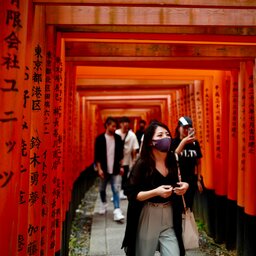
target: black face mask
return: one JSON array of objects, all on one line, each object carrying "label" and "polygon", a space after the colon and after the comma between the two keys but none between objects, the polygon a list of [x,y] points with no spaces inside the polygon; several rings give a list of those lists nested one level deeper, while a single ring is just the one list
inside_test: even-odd
[{"label": "black face mask", "polygon": [[158,150],[162,152],[168,152],[170,148],[171,142],[171,138],[167,137],[157,140],[152,140],[152,145]]},{"label": "black face mask", "polygon": [[145,127],[144,126],[140,126],[139,129],[140,131],[144,131],[145,129]]}]

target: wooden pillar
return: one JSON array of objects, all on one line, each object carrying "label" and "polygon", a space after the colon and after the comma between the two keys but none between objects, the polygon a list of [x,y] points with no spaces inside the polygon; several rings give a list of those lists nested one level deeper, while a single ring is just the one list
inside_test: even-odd
[{"label": "wooden pillar", "polygon": [[[28,171],[24,165],[26,164],[22,156],[22,152],[29,155],[29,145],[22,144],[22,125],[24,124],[23,115],[24,108],[23,107],[26,95],[25,90],[24,81],[27,77],[26,62],[27,51],[26,47],[28,31],[28,15],[29,5],[28,1],[1,1],[0,14],[0,25],[1,29],[0,38],[1,42],[0,47],[1,56],[0,79],[0,139],[0,199],[0,216],[1,222],[0,235],[1,239],[0,248],[1,254],[9,256],[17,255],[21,250],[25,250],[26,236],[26,231],[20,232],[18,225],[19,216],[20,216],[19,206],[25,204],[28,195],[28,191],[21,191],[21,187],[27,185],[20,182],[26,176]],[[24,206],[22,210],[26,211]]]},{"label": "wooden pillar", "polygon": [[214,78],[210,77],[204,80],[204,93],[203,91],[204,99],[203,103],[204,113],[204,120],[205,120],[203,129],[204,131],[204,152],[203,150],[204,155],[202,161],[202,174],[204,178],[205,185],[207,189],[214,189],[214,177],[215,175],[213,166],[214,144],[214,136],[215,136],[213,132],[213,88],[212,90],[213,84],[213,79]]},{"label": "wooden pillar", "polygon": [[228,121],[227,117],[228,113],[227,96],[227,90],[229,90],[226,83],[225,76],[225,72],[216,71],[214,75],[213,88],[214,97],[213,98],[213,105],[214,131],[213,129],[214,135],[214,166],[215,172],[214,177],[215,181],[214,182],[214,186],[216,194],[222,196],[227,194],[227,189],[226,185],[227,179],[227,171],[225,168],[225,162],[227,161],[228,139]]},{"label": "wooden pillar", "polygon": [[175,136],[175,131],[178,121],[179,116],[178,118],[177,102],[176,92],[174,90],[171,94],[171,109],[170,118],[172,126],[171,132],[173,137]]},{"label": "wooden pillar", "polygon": [[44,117],[45,95],[45,79],[46,59],[45,36],[45,8],[38,5],[35,9],[32,26],[32,39],[30,64],[31,78],[29,81],[31,102],[31,109],[30,138],[29,144],[30,150],[29,181],[28,215],[28,230],[27,253],[34,253],[35,256],[39,256],[41,249],[41,238],[44,240],[45,233],[43,231],[41,237],[42,220],[42,190],[44,178],[48,176],[47,169],[44,173],[48,155],[47,152],[47,148],[44,142],[45,137],[44,130]]},{"label": "wooden pillar", "polygon": [[83,169],[85,169],[87,165],[87,153],[88,149],[89,131],[90,124],[89,115],[89,108],[90,104],[89,103],[85,97],[83,97],[81,103],[80,110],[81,115],[80,116],[81,118],[80,123],[81,121],[80,128],[81,147],[81,159],[83,159]]},{"label": "wooden pillar", "polygon": [[233,70],[231,73],[231,77],[229,95],[229,106],[230,110],[229,121],[229,150],[228,167],[227,188],[227,195],[228,199],[236,201],[237,200],[237,196],[238,162],[238,70]]},{"label": "wooden pillar", "polygon": [[77,146],[78,144],[76,138],[78,131],[78,126],[76,122],[77,115],[76,100],[76,67],[71,64],[66,64],[65,71],[66,69],[65,90],[65,96],[66,100],[65,109],[64,122],[66,129],[65,135],[64,156],[63,163],[64,161],[64,169],[65,175],[64,177],[66,186],[64,188],[65,194],[64,202],[65,202],[63,211],[66,211],[68,209],[68,205],[71,198],[73,183],[78,175],[80,170],[78,165],[79,161],[77,157]]},{"label": "wooden pillar", "polygon": [[256,85],[256,81],[254,76],[255,74],[255,64],[252,62],[247,62],[245,67],[246,69],[246,78],[245,82],[246,90],[246,98],[245,107],[246,111],[245,115],[246,133],[245,143],[246,143],[245,147],[246,157],[245,169],[244,180],[245,183],[244,200],[245,213],[256,217],[256,186],[255,188],[256,180],[256,172],[255,174],[256,166],[256,159],[255,136],[255,112],[256,108],[255,103],[255,93],[254,89]]},{"label": "wooden pillar", "polygon": [[189,84],[189,108],[188,115],[192,120],[195,124],[196,120],[196,116],[195,99],[195,90],[194,83],[190,83],[192,84]]},{"label": "wooden pillar", "polygon": [[195,129],[195,131],[196,137],[200,145],[203,156],[204,158],[204,152],[203,133],[203,122],[204,124],[203,115],[203,85],[201,80],[195,80],[194,83],[194,90],[195,108],[196,117],[193,121],[193,125]]},{"label": "wooden pillar", "polygon": [[56,44],[56,37],[55,30],[53,26],[47,26],[45,32],[47,40],[46,39],[45,66],[45,71],[44,96],[45,100],[44,105],[44,121],[43,125],[44,135],[44,145],[46,150],[44,152],[44,158],[45,162],[43,170],[42,189],[42,201],[41,224],[41,248],[40,253],[43,255],[51,255],[50,251],[51,227],[50,217],[51,211],[51,202],[53,196],[51,192],[52,186],[53,154],[53,137],[54,121],[53,123],[54,103],[53,97],[54,89],[54,76]]},{"label": "wooden pillar", "polygon": [[238,87],[239,96],[238,101],[238,176],[237,197],[237,202],[238,206],[243,207],[244,207],[244,175],[245,169],[246,153],[246,149],[245,138],[246,132],[245,127],[246,129],[245,117],[246,107],[245,109],[246,97],[246,89],[245,84],[246,84],[245,80],[246,72],[245,63],[243,62],[240,66],[239,74]]}]

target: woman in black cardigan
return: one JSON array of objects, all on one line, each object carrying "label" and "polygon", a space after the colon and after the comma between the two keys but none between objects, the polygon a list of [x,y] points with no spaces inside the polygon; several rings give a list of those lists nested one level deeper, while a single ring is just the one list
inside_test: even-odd
[{"label": "woman in black cardigan", "polygon": [[141,154],[132,170],[127,184],[125,189],[125,193],[128,197],[127,221],[125,235],[122,246],[128,256],[154,256],[156,250],[160,250],[161,256],[184,256],[185,252],[182,237],[182,216],[183,206],[181,196],[188,190],[188,183],[184,182],[178,182],[178,178],[176,162],[173,153],[169,151],[171,142],[170,132],[167,126],[157,121],[153,121],[148,127],[145,132]]}]

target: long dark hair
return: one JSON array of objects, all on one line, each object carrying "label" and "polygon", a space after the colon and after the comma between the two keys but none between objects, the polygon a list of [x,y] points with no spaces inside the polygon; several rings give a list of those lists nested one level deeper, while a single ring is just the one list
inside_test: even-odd
[{"label": "long dark hair", "polygon": [[[152,152],[152,139],[154,135],[157,128],[157,127],[161,127],[167,130],[171,137],[171,133],[167,125],[164,124],[156,120],[153,120],[146,129],[144,135],[143,143],[140,156],[139,161],[143,161],[149,168],[151,174],[155,168],[155,161],[154,156]],[[167,154],[166,161],[166,165],[169,169],[176,165],[175,159],[170,149]]]},{"label": "long dark hair", "polygon": [[180,138],[180,130],[179,132],[180,125],[177,125],[176,129],[175,130],[175,138],[178,139]]}]

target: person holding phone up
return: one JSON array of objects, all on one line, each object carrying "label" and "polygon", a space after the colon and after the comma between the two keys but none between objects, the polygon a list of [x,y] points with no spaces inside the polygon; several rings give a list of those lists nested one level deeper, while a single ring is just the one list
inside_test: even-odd
[{"label": "person holding phone up", "polygon": [[195,132],[191,118],[186,116],[183,116],[179,118],[177,127],[175,137],[172,141],[172,150],[179,155],[179,159],[181,174],[182,178],[189,183],[189,188],[185,196],[186,204],[192,211],[194,196],[197,189],[200,193],[203,191],[202,178],[200,171],[200,167],[202,155],[200,145],[195,136]]}]

